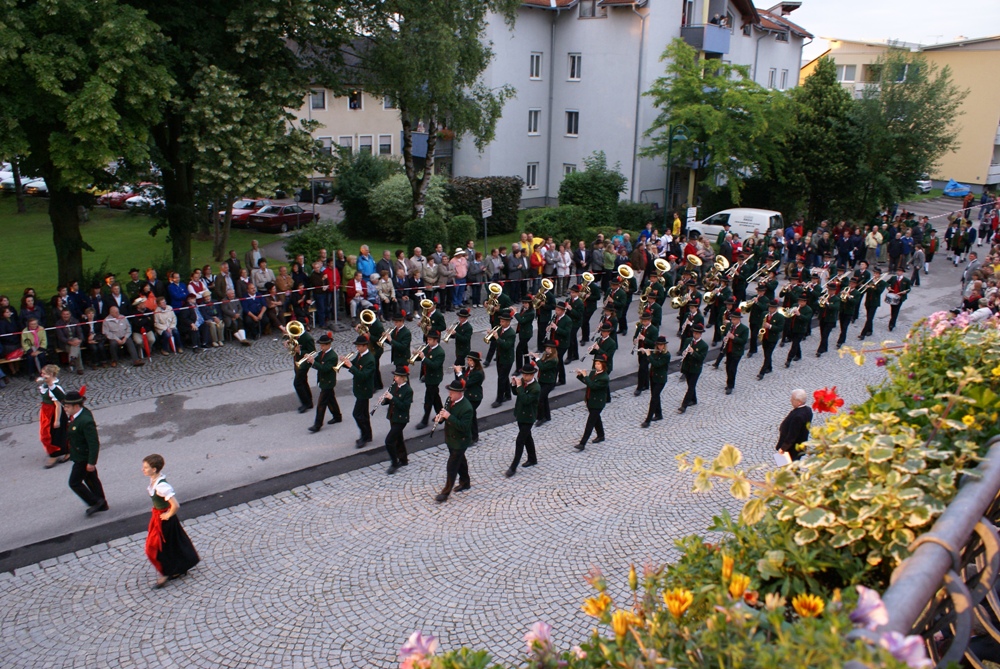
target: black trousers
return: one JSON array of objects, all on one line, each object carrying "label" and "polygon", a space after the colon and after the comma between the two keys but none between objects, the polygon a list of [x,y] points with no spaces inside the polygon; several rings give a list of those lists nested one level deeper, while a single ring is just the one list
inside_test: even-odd
[{"label": "black trousers", "polygon": [[479,403],[473,403],[473,410],[474,408],[473,417],[471,431],[471,435],[474,443],[479,441],[478,413]]},{"label": "black trousers", "polygon": [[650,387],[651,392],[649,406],[646,421],[650,421],[654,419],[662,419],[661,393],[666,383],[651,382]]},{"label": "black trousers", "polygon": [[585,344],[590,341],[591,334],[590,329],[590,320],[596,310],[596,306],[592,309],[585,309],[581,325],[581,335],[580,340],[581,344]]},{"label": "black trousers", "polygon": [[750,325],[750,336],[748,342],[749,346],[748,357],[752,356],[757,352],[759,339],[757,335],[758,332],[763,325],[763,321],[757,323],[751,322]]},{"label": "black trousers", "polygon": [[356,398],[354,410],[352,414],[356,423],[359,427],[361,439],[372,441],[372,430],[370,421],[369,406],[369,398]]},{"label": "black trousers", "polygon": [[544,383],[540,383],[540,390],[539,406],[538,415],[538,419],[543,420],[551,420],[551,411],[549,401],[549,395],[555,387],[555,384]]},{"label": "black trousers", "polygon": [[619,313],[617,315],[619,322],[618,334],[627,334],[628,329],[627,320],[628,307],[626,304],[626,308]]},{"label": "black trousers", "polygon": [[457,477],[461,486],[471,483],[469,473],[465,450],[453,450],[449,449],[449,456],[446,467],[447,475],[446,485],[444,491],[445,495],[450,493]]},{"label": "black trousers", "polygon": [[821,340],[816,352],[820,354],[824,353],[828,351],[828,341],[831,334],[836,325],[836,322],[820,322],[820,332]]},{"label": "black trousers", "polygon": [[73,462],[68,484],[70,489],[79,496],[88,507],[106,500],[104,489],[96,471],[87,471],[87,462]]},{"label": "black trousers", "polygon": [[490,342],[487,355],[484,364],[488,365],[492,360],[496,354],[497,347],[496,340],[495,336]]},{"label": "black trousers", "polygon": [[262,328],[260,320],[256,320],[252,318],[248,317],[245,320],[245,326],[247,339],[256,340],[260,338]]},{"label": "black trousers", "polygon": [[697,404],[696,388],[700,373],[682,373],[687,384],[687,390],[682,403],[683,406],[689,406]]},{"label": "black trousers", "polygon": [[559,366],[558,369],[558,384],[563,386],[566,382],[566,374],[565,359],[568,348],[557,348]]},{"label": "black trousers", "polygon": [[324,421],[326,410],[329,408],[331,414],[334,419],[342,420],[342,413],[336,398],[334,387],[327,389],[320,389],[316,407],[314,426],[318,428],[322,426]]},{"label": "black trousers", "polygon": [[895,327],[898,316],[902,305],[898,304],[896,305],[890,305],[890,319],[888,327],[891,331]]},{"label": "black trousers", "polygon": [[837,342],[838,348],[844,345],[846,341],[848,329],[853,319],[852,314],[848,313],[846,314],[842,312],[839,315],[840,333]]},{"label": "black trousers", "polygon": [[873,335],[873,322],[877,312],[878,306],[877,304],[874,308],[870,308],[866,307],[866,321],[861,333],[860,333],[862,337]]},{"label": "black trousers", "polygon": [[759,373],[761,375],[769,373],[773,371],[772,366],[772,359],[774,350],[777,345],[777,341],[770,341],[765,340],[762,344],[764,359],[762,366]]},{"label": "black trousers", "polygon": [[571,328],[568,351],[568,360],[579,360],[579,344],[578,340],[579,330],[579,326],[574,324]]},{"label": "black trousers", "polygon": [[425,389],[424,404],[424,410],[423,423],[427,423],[431,415],[432,408],[435,416],[444,407],[439,392],[439,385],[428,385]]},{"label": "black trousers", "polygon": [[526,449],[527,452],[527,463],[533,463],[537,462],[534,440],[532,434],[532,427],[533,423],[526,423],[518,422],[518,432],[515,444],[515,453],[510,469],[516,470]]},{"label": "black trousers", "polygon": [[786,363],[789,363],[795,360],[801,359],[801,342],[804,335],[800,333],[791,333],[791,346],[788,355],[786,359]]},{"label": "black trousers", "polygon": [[510,380],[513,363],[512,361],[506,361],[502,364],[498,359],[497,368],[498,376],[496,402],[501,402],[512,399],[511,380]]},{"label": "black trousers", "polygon": [[379,353],[374,356],[376,364],[373,377],[374,381],[374,389],[379,390],[384,390],[384,386],[383,381],[381,376],[380,365],[380,360],[382,355],[383,354]]},{"label": "black trousers", "polygon": [[308,374],[313,365],[307,363],[295,368],[293,387],[299,399],[301,405],[309,408],[313,408],[313,401],[308,376]]},{"label": "black trousers", "polygon": [[519,369],[524,366],[529,350],[529,345],[530,337],[529,339],[519,340],[515,349],[515,365],[517,369]]},{"label": "black trousers", "polygon": [[730,389],[734,388],[739,365],[742,358],[742,353],[726,353],[726,368],[727,382],[726,387]]},{"label": "black trousers", "polygon": [[598,438],[604,438],[605,434],[601,414],[602,409],[589,409],[588,418],[586,423],[584,435],[581,439],[581,444],[586,443],[589,439],[592,433],[596,430],[596,434]]},{"label": "black trousers", "polygon": [[390,429],[386,437],[385,444],[393,466],[408,465],[407,453],[403,433],[405,424],[401,423],[390,423]]},{"label": "black trousers", "polygon": [[716,359],[713,365],[713,367],[717,369],[725,358],[726,355],[725,348],[721,345]]},{"label": "black trousers", "polygon": [[637,390],[641,391],[648,390],[650,386],[649,375],[649,364],[648,355],[641,353],[637,353],[638,359],[638,375]]}]

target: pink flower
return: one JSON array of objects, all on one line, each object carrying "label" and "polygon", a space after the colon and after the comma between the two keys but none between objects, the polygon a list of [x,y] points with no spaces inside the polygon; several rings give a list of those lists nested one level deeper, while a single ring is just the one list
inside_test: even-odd
[{"label": "pink flower", "polygon": [[434,636],[430,635],[425,636],[419,630],[410,635],[406,643],[400,648],[399,652],[401,664],[399,669],[420,669],[427,666],[426,659],[434,654],[438,646],[438,642]]},{"label": "pink flower", "polygon": [[551,632],[553,628],[547,622],[540,621],[535,623],[525,635],[524,639],[528,647],[528,654],[543,657],[549,654],[552,650]]},{"label": "pink flower", "polygon": [[912,398],[916,401],[924,401],[925,399],[925,397],[921,395],[913,395]]},{"label": "pink flower", "polygon": [[868,629],[873,630],[880,626],[888,623],[889,617],[887,610],[878,592],[863,586],[856,586],[859,596],[857,607],[849,615],[851,621]]},{"label": "pink flower", "polygon": [[876,364],[878,367],[882,367],[886,366],[888,360],[884,357],[879,357],[877,358],[876,359]]},{"label": "pink flower", "polygon": [[923,638],[917,635],[905,636],[898,632],[888,632],[879,638],[879,644],[890,652],[896,660],[904,662],[912,669],[920,669],[933,666],[933,662],[927,657],[926,650]]}]

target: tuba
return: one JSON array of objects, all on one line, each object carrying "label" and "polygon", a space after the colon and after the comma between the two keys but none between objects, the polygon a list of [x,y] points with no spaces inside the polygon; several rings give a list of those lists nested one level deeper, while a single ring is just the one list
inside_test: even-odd
[{"label": "tuba", "polygon": [[618,274],[623,280],[622,288],[629,293],[629,281],[633,279],[634,275],[633,269],[627,265],[620,265],[617,270]]},{"label": "tuba", "polygon": [[367,336],[369,332],[369,326],[373,324],[377,317],[374,311],[370,309],[365,309],[360,313],[359,318],[360,322],[355,326],[355,330],[362,336]]},{"label": "tuba", "polygon": [[665,284],[665,281],[663,277],[664,274],[670,271],[671,267],[669,262],[661,258],[657,258],[652,262],[656,273],[656,281],[661,284]]},{"label": "tuba", "polygon": [[686,293],[683,295],[679,295],[671,299],[670,306],[674,309],[679,309],[686,306],[690,300],[690,293]]},{"label": "tuba", "polygon": [[541,281],[541,286],[538,292],[532,302],[532,307],[537,311],[544,305],[547,299],[546,294],[554,288],[553,282],[547,278],[543,278]]},{"label": "tuba", "polygon": [[300,321],[292,320],[286,324],[282,343],[287,348],[290,353],[294,353],[294,350],[298,345],[297,339],[305,332],[305,327]]},{"label": "tuba", "polygon": [[689,270],[700,267],[702,266],[703,262],[700,257],[695,254],[688,254],[685,259],[686,261],[686,268]]},{"label": "tuba", "polygon": [[583,272],[581,276],[582,276],[581,292],[582,298],[585,301],[590,298],[591,291],[589,286],[595,279],[594,275],[589,272]]},{"label": "tuba", "polygon": [[729,269],[730,265],[729,261],[725,256],[721,255],[717,255],[714,262],[712,270],[718,274],[724,272]]},{"label": "tuba", "polygon": [[487,312],[491,316],[496,313],[499,308],[499,297],[502,292],[502,286],[498,283],[490,283],[488,286],[488,291],[490,294],[484,305]]},{"label": "tuba", "polygon": [[434,303],[430,300],[425,298],[420,301],[419,305],[422,310],[422,312],[419,323],[419,326],[425,337],[430,330],[431,326],[430,312],[434,309]]}]

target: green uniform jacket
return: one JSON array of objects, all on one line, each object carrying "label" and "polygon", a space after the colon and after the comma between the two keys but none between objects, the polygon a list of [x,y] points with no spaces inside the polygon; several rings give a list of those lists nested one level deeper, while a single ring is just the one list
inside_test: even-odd
[{"label": "green uniform jacket", "polygon": [[572,308],[566,312],[573,324],[572,328],[579,328],[583,321],[585,313],[585,304],[583,300],[578,297],[577,298],[570,300],[568,304]]},{"label": "green uniform jacket", "polygon": [[612,293],[612,299],[616,310],[616,314],[620,317],[627,307],[628,301],[628,296],[626,292],[623,288],[619,288]]},{"label": "green uniform jacket", "polygon": [[655,348],[656,339],[659,335],[658,328],[652,324],[643,329],[640,323],[636,325],[634,339],[638,338],[638,344],[637,348],[644,348],[651,349]]},{"label": "green uniform jacket", "polygon": [[893,288],[898,285],[901,292],[900,296],[901,300],[900,305],[905,302],[909,294],[901,291],[909,291],[911,287],[911,282],[905,278],[900,278],[894,277],[888,282],[887,287],[889,293],[893,292]]},{"label": "green uniform jacket", "polygon": [[858,286],[862,285],[871,279],[871,273],[867,270],[864,271],[856,270],[853,275],[854,277],[858,279]]},{"label": "green uniform jacket", "polygon": [[781,338],[783,334],[785,319],[782,314],[776,312],[771,318],[771,328],[767,330],[764,340],[769,343],[777,343]]},{"label": "green uniform jacket", "polygon": [[666,384],[668,375],[668,369],[671,358],[670,352],[665,351],[661,353],[654,353],[649,356],[649,371],[651,383],[662,384]]},{"label": "green uniform jacket", "polygon": [[69,424],[69,439],[70,459],[76,463],[85,463],[96,466],[100,447],[96,423],[89,409],[82,408],[78,415]]},{"label": "green uniform jacket", "polygon": [[297,341],[300,351],[293,359],[297,361],[307,354],[316,351],[316,346],[313,337],[307,332],[303,332],[297,339]]},{"label": "green uniform jacket", "polygon": [[439,345],[431,349],[425,350],[421,370],[421,377],[426,386],[438,386],[442,383],[444,376],[443,370],[446,357],[443,348]]},{"label": "green uniform jacket", "polygon": [[[741,323],[737,327],[733,338],[731,341],[732,346],[731,351],[728,351],[729,354],[734,354],[741,356],[744,354],[745,348],[751,334],[749,327]],[[727,325],[731,328],[731,323]]]},{"label": "green uniform jacket", "polygon": [[553,337],[558,343],[558,349],[563,351],[568,350],[570,343],[570,339],[572,335],[572,319],[567,315],[556,321],[556,326],[554,330]]},{"label": "green uniform jacket", "polygon": [[[692,317],[690,317],[690,314],[682,320],[682,325],[686,323],[685,332],[689,328],[693,327],[696,324],[701,324],[703,327],[705,321],[703,316],[701,313],[697,313]],[[690,318],[690,322],[688,322],[688,318]]]},{"label": "green uniform jacket", "polygon": [[612,315],[602,318],[602,326],[605,321],[610,325],[611,329],[610,336],[617,341],[618,325],[618,320],[617,315],[613,314]]},{"label": "green uniform jacket", "polygon": [[767,290],[765,291],[765,295],[769,301],[770,300],[775,298],[776,293],[779,283],[776,278],[766,281]]},{"label": "green uniform jacket", "polygon": [[626,292],[626,306],[630,306],[634,297],[638,291],[638,283],[634,276],[632,278],[627,280],[627,284],[628,288],[625,292]]},{"label": "green uniform jacket", "polygon": [[332,348],[325,352],[321,352],[314,361],[313,365],[317,372],[317,382],[320,389],[330,389],[336,387],[337,373],[333,368],[340,360]]},{"label": "green uniform jacket", "polygon": [[767,301],[765,297],[751,298],[755,299],[754,303],[751,307],[750,314],[750,323],[758,323],[758,330],[759,328],[759,323],[762,323],[768,311]]},{"label": "green uniform jacket", "polygon": [[601,302],[602,293],[601,292],[600,286],[595,283],[591,283],[589,286],[590,296],[584,301],[586,314],[592,314],[597,310],[598,306]]},{"label": "green uniform jacket", "polygon": [[517,423],[532,423],[537,420],[539,403],[540,389],[539,383],[533,381],[529,384],[525,386],[512,386],[512,393],[516,396],[516,400],[513,414]]},{"label": "green uniform jacket", "polygon": [[371,399],[374,393],[374,375],[376,367],[375,357],[369,352],[351,361],[351,367],[348,369],[353,376],[353,383],[352,390],[353,394],[356,399]]},{"label": "green uniform jacket", "polygon": [[618,348],[617,339],[610,336],[605,339],[600,339],[598,342],[598,347],[597,352],[606,355],[607,373],[609,374],[613,371],[614,363],[614,356]]},{"label": "green uniform jacket", "polygon": [[608,373],[604,372],[598,373],[593,369],[588,375],[577,377],[583,382],[587,388],[585,396],[586,405],[588,409],[592,409],[603,410],[607,403],[608,395],[609,378]]},{"label": "green uniform jacket", "polygon": [[393,364],[399,366],[407,365],[411,354],[411,344],[412,334],[405,325],[392,331],[391,338],[391,359]]},{"label": "green uniform jacket", "polygon": [[380,319],[376,317],[376,319],[369,328],[368,335],[370,342],[371,351],[377,359],[384,353],[384,349],[378,345],[378,341],[384,333],[385,329]]},{"label": "green uniform jacket", "polygon": [[463,365],[465,358],[472,349],[471,341],[473,334],[473,326],[468,320],[463,324],[457,325],[453,338],[455,345],[456,356]]},{"label": "green uniform jacket", "polygon": [[[839,295],[833,295],[828,298],[826,307],[820,307],[820,319],[822,323],[837,323],[841,306],[841,299]],[[848,307],[852,304],[849,299]]]},{"label": "green uniform jacket", "polygon": [[651,324],[658,329],[662,323],[662,306],[656,302],[651,301],[648,306],[649,309],[652,313],[651,320]]},{"label": "green uniform jacket", "polygon": [[700,375],[704,361],[709,349],[709,345],[703,338],[695,342],[693,338],[689,337],[683,341],[682,347],[682,351],[687,350],[688,346],[692,346],[692,351],[687,355],[683,357],[680,371],[683,373]]},{"label": "green uniform jacket", "polygon": [[389,390],[392,396],[390,399],[383,401],[383,404],[389,404],[388,413],[388,418],[391,424],[400,424],[404,425],[408,423],[410,419],[409,414],[413,399],[413,393],[412,384],[407,383],[400,387],[394,381]]},{"label": "green uniform jacket", "polygon": [[465,381],[465,398],[468,399],[474,408],[478,408],[482,401],[483,397],[483,384],[485,380],[485,371],[478,369],[470,371],[465,370],[461,376]]},{"label": "green uniform jacket", "polygon": [[499,325],[499,313],[508,309],[513,303],[507,292],[502,292],[497,299],[498,308],[490,317],[491,328]]},{"label": "green uniform jacket", "polygon": [[[497,360],[499,366],[512,365],[514,361],[515,353],[516,335],[513,327],[509,327],[499,333],[497,339]],[[505,380],[500,381],[505,383]]]},{"label": "green uniform jacket", "polygon": [[544,303],[537,311],[538,329],[543,331],[550,321],[554,313],[556,301],[552,291],[546,293],[546,299]]},{"label": "green uniform jacket", "polygon": [[558,360],[556,356],[549,359],[541,359],[537,360],[538,374],[539,383],[555,385],[558,379]]},{"label": "green uniform jacket", "polygon": [[520,341],[529,341],[533,335],[533,325],[535,317],[535,311],[530,308],[520,312],[514,316],[517,323],[517,336]]},{"label": "green uniform jacket", "polygon": [[[443,333],[447,329],[444,315],[439,310],[435,310],[430,317],[431,326],[429,330],[436,330],[440,333]],[[426,341],[426,336],[424,340]]]},{"label": "green uniform jacket", "polygon": [[464,397],[452,406],[448,407],[449,417],[445,422],[445,442],[449,450],[456,451],[465,451],[472,443],[472,423],[474,415],[474,409],[468,398]]},{"label": "green uniform jacket", "polygon": [[887,283],[881,281],[869,287],[865,292],[865,303],[866,309],[872,310],[877,309],[881,302],[881,297],[886,288]]},{"label": "green uniform jacket", "polygon": [[810,322],[812,318],[812,309],[808,305],[799,309],[799,313],[795,316],[792,317],[792,332],[795,334],[808,334]]}]

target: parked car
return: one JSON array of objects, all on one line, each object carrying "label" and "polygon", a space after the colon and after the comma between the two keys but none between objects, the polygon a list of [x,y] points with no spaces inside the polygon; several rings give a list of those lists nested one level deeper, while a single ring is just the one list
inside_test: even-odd
[{"label": "parked car", "polygon": [[745,239],[753,234],[756,229],[763,235],[776,228],[783,229],[783,221],[781,213],[776,211],[747,208],[736,208],[724,210],[688,226],[688,233],[697,232],[707,237],[709,241],[714,243],[724,223],[729,223],[731,232],[738,233],[741,239]]},{"label": "parked car", "polygon": [[264,232],[286,232],[300,227],[319,218],[319,214],[308,212],[297,205],[279,205],[273,204],[264,207],[255,213],[249,216],[249,226],[256,230]]},{"label": "parked car", "polygon": [[49,193],[46,183],[43,178],[29,181],[23,185],[23,191],[26,195],[47,197]]},{"label": "parked car", "polygon": [[126,200],[139,194],[143,188],[156,185],[150,182],[142,182],[136,186],[128,185],[123,186],[118,190],[107,193],[98,197],[97,204],[118,209],[124,209]]},{"label": "parked car", "polygon": [[333,192],[333,182],[329,180],[318,180],[311,180],[310,186],[296,190],[294,198],[297,202],[305,202],[309,203],[314,202],[321,205],[333,201],[334,197]]},{"label": "parked car", "polygon": [[929,175],[925,174],[915,182],[916,190],[921,193],[929,193],[932,189],[932,181]]},{"label": "parked car", "polygon": [[[248,220],[251,215],[266,206],[273,204],[271,200],[265,199],[244,198],[233,202],[231,218],[231,226],[237,228],[244,228],[248,227]],[[225,212],[219,212],[219,216],[220,222],[224,220]]]},{"label": "parked car", "polygon": [[146,210],[155,209],[164,206],[165,202],[162,196],[162,191],[158,186],[152,185],[142,187],[135,195],[125,200],[124,204],[125,208],[132,210]]},{"label": "parked car", "polygon": [[[11,175],[10,177],[4,178],[0,182],[0,189],[5,193],[13,194],[15,189],[13,176]],[[29,183],[41,179],[38,177],[27,177],[23,175],[21,177],[21,188],[23,194],[25,186]]]}]

